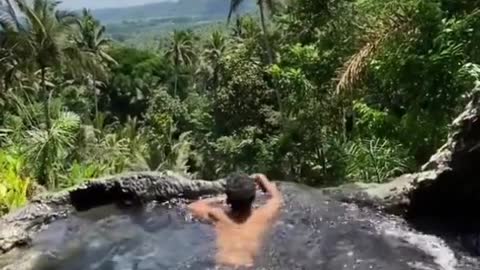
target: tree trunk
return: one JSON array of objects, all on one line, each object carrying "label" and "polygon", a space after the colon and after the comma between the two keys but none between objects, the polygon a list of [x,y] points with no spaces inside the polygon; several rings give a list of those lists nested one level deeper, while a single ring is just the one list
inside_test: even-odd
[{"label": "tree trunk", "polygon": [[269,65],[274,64],[274,61],[272,49],[270,45],[270,43],[268,39],[268,32],[267,27],[265,21],[265,17],[263,4],[262,0],[259,0],[258,3],[259,8],[260,12],[261,23],[262,27],[263,34],[264,44],[267,50],[268,63]]},{"label": "tree trunk", "polygon": [[[51,93],[47,90],[46,83],[46,67],[41,66],[41,85],[44,98],[44,110],[47,136],[50,136],[51,130],[51,125],[52,127],[50,116],[50,99]],[[48,171],[49,155],[48,157],[50,144],[45,144],[46,149],[43,149],[42,157],[40,167],[39,165],[38,178],[39,184],[46,186],[52,183],[47,183],[49,182]]]},{"label": "tree trunk", "polygon": [[213,91],[214,102],[216,102],[217,98],[218,85],[219,77],[218,75],[219,71],[218,64],[216,64],[214,69],[213,80],[213,87],[212,91]]},{"label": "tree trunk", "polygon": [[175,73],[174,88],[174,97],[178,96],[177,95],[178,81],[178,70],[179,69],[175,68]]},{"label": "tree trunk", "polygon": [[[266,25],[265,18],[264,9],[262,0],[258,0],[258,4],[260,13],[261,22],[263,34],[264,44],[267,50],[268,63],[266,64],[270,65],[274,64],[275,60],[273,56],[273,52],[268,39],[268,30]],[[274,80],[273,84],[275,89],[274,90],[280,115],[280,121],[281,123],[285,123],[284,115],[283,111],[283,107],[281,97],[276,83]]]},{"label": "tree trunk", "polygon": [[45,67],[41,67],[41,84],[42,90],[44,97],[44,108],[45,118],[47,130],[49,133],[51,128],[50,109],[49,103],[50,101],[50,97],[51,95],[47,89],[46,84],[46,69]]},{"label": "tree trunk", "polygon": [[96,86],[96,76],[94,74],[90,74],[92,75],[92,90],[94,94],[95,117],[96,120],[98,117],[98,98]]},{"label": "tree trunk", "polygon": [[180,61],[179,56],[178,48],[176,47],[175,46],[175,51],[174,68],[175,75],[174,88],[174,97],[178,96],[177,95],[178,85],[178,77]]}]

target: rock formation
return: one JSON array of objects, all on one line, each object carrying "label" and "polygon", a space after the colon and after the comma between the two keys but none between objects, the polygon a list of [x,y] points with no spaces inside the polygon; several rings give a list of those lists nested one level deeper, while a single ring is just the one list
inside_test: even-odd
[{"label": "rock formation", "polygon": [[356,203],[379,207],[391,212],[404,215],[410,218],[421,217],[437,218],[446,221],[454,221],[457,225],[462,223],[471,227],[462,229],[478,231],[480,218],[476,213],[476,208],[480,203],[480,181],[476,166],[480,166],[480,95],[476,93],[463,112],[453,121],[447,141],[429,160],[418,173],[403,175],[385,184],[355,184],[325,191],[339,197],[343,200],[355,201]]}]

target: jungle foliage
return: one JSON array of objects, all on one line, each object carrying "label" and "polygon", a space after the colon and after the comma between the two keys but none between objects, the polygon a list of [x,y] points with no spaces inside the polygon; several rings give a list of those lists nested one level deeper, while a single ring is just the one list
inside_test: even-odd
[{"label": "jungle foliage", "polygon": [[33,195],[32,187],[39,185],[53,190],[74,185],[90,178],[132,170],[173,170],[193,177],[215,179],[236,170],[267,173],[270,177],[320,186],[333,185],[354,181],[380,182],[417,168],[443,143],[450,121],[462,109],[471,90],[478,80],[480,56],[480,1],[442,0],[321,0],[257,1],[258,16],[236,16],[235,11],[242,1],[232,0],[228,31],[201,33],[183,29],[173,31],[168,38],[162,38],[154,50],[144,50],[113,42],[107,38],[105,27],[86,9],[81,15],[59,10],[56,2],[48,0],[2,0],[0,7],[0,213],[19,206]]}]

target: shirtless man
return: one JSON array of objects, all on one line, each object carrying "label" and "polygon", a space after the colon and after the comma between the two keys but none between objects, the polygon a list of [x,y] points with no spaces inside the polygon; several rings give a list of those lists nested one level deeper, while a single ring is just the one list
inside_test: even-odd
[{"label": "shirtless man", "polygon": [[[282,196],[275,184],[271,183],[265,175],[257,174],[250,177],[243,174],[236,174],[229,176],[226,180],[226,197],[215,198],[200,200],[188,205],[194,216],[206,220],[211,221],[215,227],[217,239],[217,249],[216,262],[218,266],[237,267],[253,267],[256,256],[260,249],[266,234],[272,226],[279,213],[282,203]],[[252,205],[255,199],[256,186],[271,196],[265,204],[257,209],[253,209]],[[224,209],[222,206],[225,200],[229,207]]]}]

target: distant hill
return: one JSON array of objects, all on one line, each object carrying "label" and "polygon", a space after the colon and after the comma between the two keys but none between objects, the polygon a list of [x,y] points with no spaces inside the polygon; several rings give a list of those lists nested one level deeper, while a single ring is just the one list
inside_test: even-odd
[{"label": "distant hill", "polygon": [[[116,23],[124,21],[129,21],[146,20],[158,18],[187,17],[197,17],[213,19],[226,17],[229,9],[230,1],[228,0],[180,0],[176,1],[155,3],[131,7],[99,9],[92,11],[95,16],[104,23]],[[255,7],[255,1],[246,1],[240,10],[243,12],[252,11]]]}]

